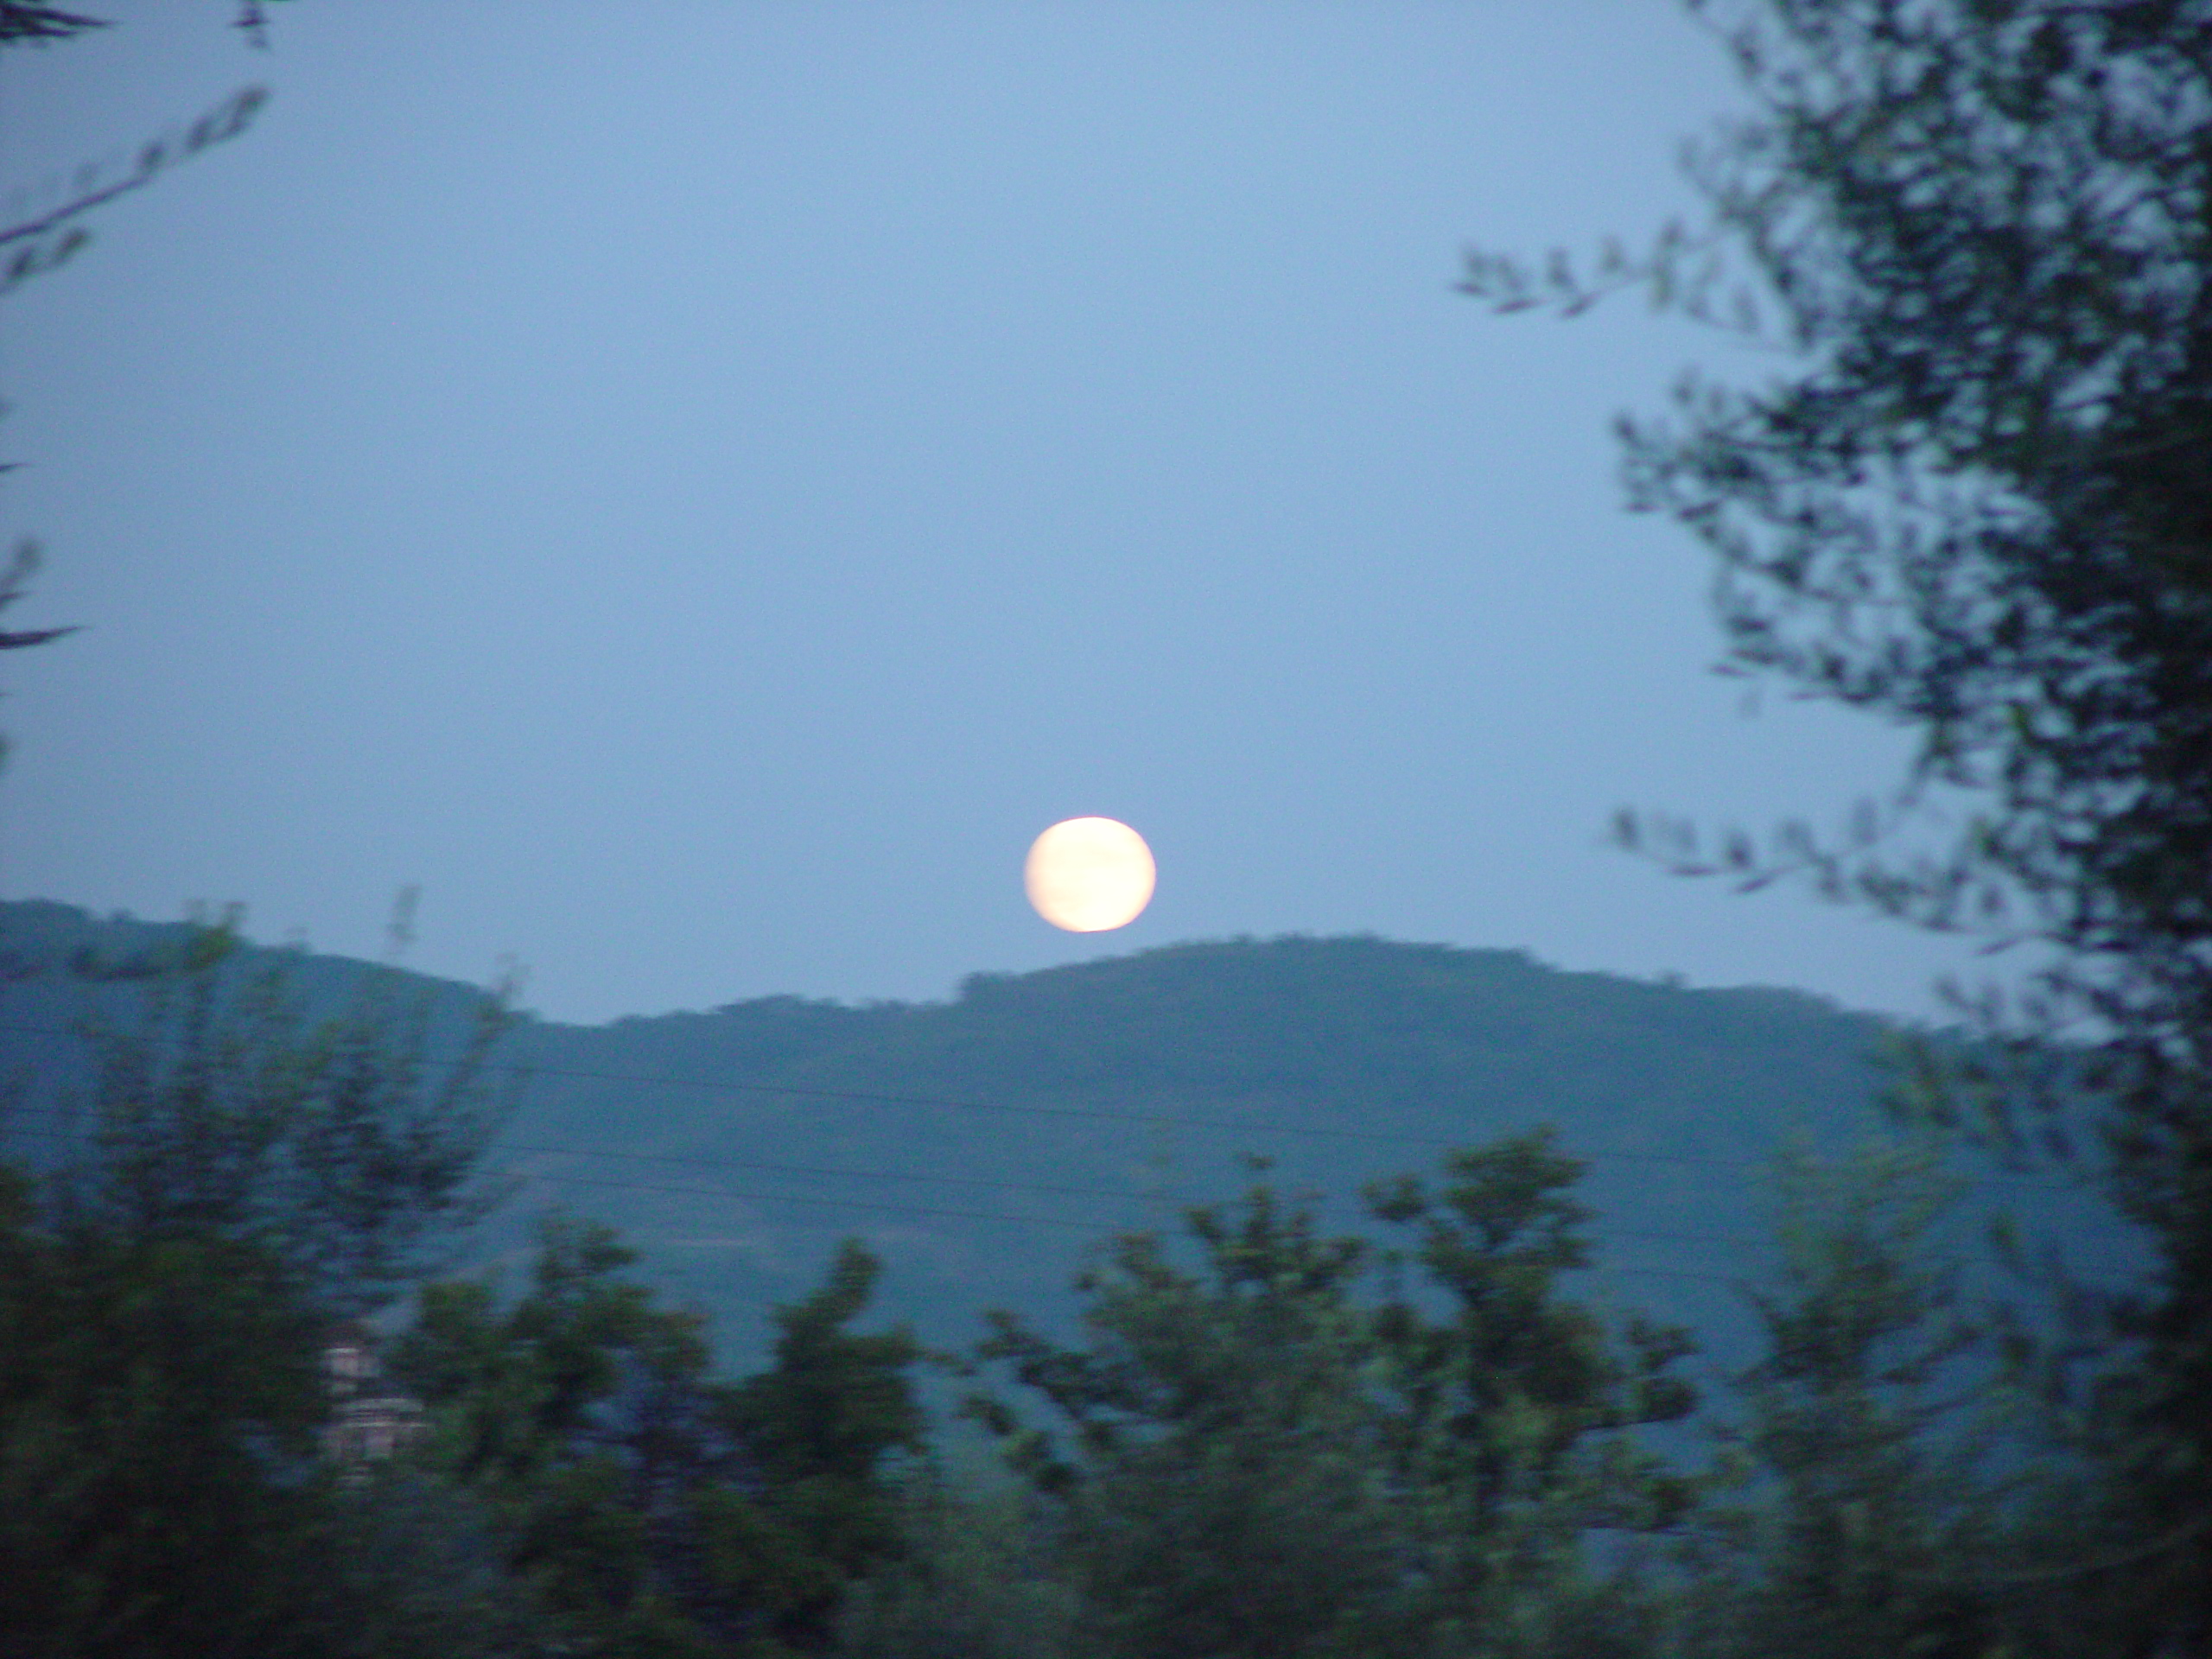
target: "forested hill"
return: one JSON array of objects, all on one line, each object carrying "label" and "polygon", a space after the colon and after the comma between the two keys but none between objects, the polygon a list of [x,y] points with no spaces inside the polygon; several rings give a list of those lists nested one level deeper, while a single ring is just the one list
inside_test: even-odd
[{"label": "forested hill", "polygon": [[[1604,1250],[1592,1292],[1722,1330],[1735,1300],[1726,1284],[1760,1233],[1751,1166],[1796,1129],[1831,1142],[1874,1128],[1885,1026],[1798,992],[1697,989],[1545,967],[1521,954],[1346,938],[1195,943],[1020,976],[974,975],[948,1002],[859,1006],[779,997],[588,1027],[525,1020],[503,1051],[531,1077],[497,1157],[524,1178],[513,1215],[558,1203],[619,1225],[657,1276],[709,1307],[734,1359],[753,1356],[765,1301],[792,1299],[815,1282],[836,1238],[856,1233],[887,1259],[886,1306],[941,1344],[964,1341],[985,1305],[1013,1306],[1053,1323],[1068,1309],[1067,1282],[1090,1243],[1249,1184],[1246,1153],[1274,1159],[1273,1180],[1325,1193],[1332,1224],[1356,1225],[1357,1185],[1374,1175],[1432,1168],[1441,1149],[1549,1123],[1591,1167],[1586,1186]],[[35,902],[0,906],[8,1050],[50,1079],[68,1064],[69,1042],[25,1029],[63,1025],[85,992],[72,960],[124,961],[175,932]],[[245,966],[283,962],[311,1000],[327,1000],[395,971],[334,957],[255,950]],[[448,1033],[478,994],[454,982],[405,976],[447,1010]],[[512,1222],[486,1234],[483,1253],[500,1255],[515,1235]],[[137,995],[133,981],[110,979],[97,995],[111,1001]]]}]

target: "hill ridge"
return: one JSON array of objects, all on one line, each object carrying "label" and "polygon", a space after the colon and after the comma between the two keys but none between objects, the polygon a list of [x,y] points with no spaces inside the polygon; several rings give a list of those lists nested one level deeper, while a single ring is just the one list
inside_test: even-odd
[{"label": "hill ridge", "polygon": [[[1024,973],[970,973],[944,1001],[855,1003],[782,995],[584,1026],[529,1018],[509,1036],[506,1059],[539,1069],[499,1155],[525,1186],[515,1215],[481,1241],[488,1257],[512,1248],[521,1215],[554,1201],[610,1221],[632,1238],[656,1274],[714,1313],[727,1346],[757,1337],[761,1306],[804,1290],[842,1234],[861,1235],[887,1259],[887,1307],[937,1341],[960,1341],[988,1303],[1065,1318],[1085,1236],[1171,1221],[1179,1205],[1228,1198],[1250,1180],[1242,1154],[1270,1155],[1282,1185],[1320,1192],[1331,1225],[1354,1225],[1362,1180],[1434,1165],[1420,1147],[1281,1136],[1278,1128],[1359,1126],[1460,1145],[1554,1122],[1569,1151],[1759,1157],[1795,1125],[1829,1140],[1870,1129],[1888,1020],[1784,988],[1695,988],[1547,965],[1519,950],[1391,941],[1370,933],[1179,942]],[[1710,1248],[1663,1239],[1756,1229],[1738,1177],[1707,1166],[1627,1165],[1596,1157],[1586,1185],[1606,1263],[1662,1294],[1637,1299],[1701,1325],[1726,1320]],[[89,945],[120,953],[178,936],[181,925],[106,918],[45,900],[0,904],[0,959],[44,956],[45,969],[6,984],[3,1019],[35,1002],[57,1014],[68,995],[67,957]],[[357,959],[254,944],[238,966],[283,965],[313,996],[335,997],[371,974],[397,974],[456,1018],[485,995],[479,988]],[[1107,1109],[1128,1120],[961,1111],[855,1098],[869,1094]],[[1109,1195],[1059,1200],[1051,1235],[1015,1217],[1045,1200],[995,1197],[994,1181]]]}]

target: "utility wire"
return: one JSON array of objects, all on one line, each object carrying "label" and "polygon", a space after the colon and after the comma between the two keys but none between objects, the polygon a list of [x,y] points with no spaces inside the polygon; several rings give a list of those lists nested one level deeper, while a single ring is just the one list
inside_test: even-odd
[{"label": "utility wire", "polygon": [[[617,1159],[633,1161],[678,1163],[690,1166],[830,1177],[835,1179],[937,1184],[1097,1198],[1123,1204],[1146,1197],[1140,1190],[1102,1189],[979,1177],[866,1170],[677,1154],[654,1154],[500,1140],[490,1143],[493,1150],[561,1157]],[[531,1179],[621,1187],[639,1191],[697,1193],[768,1201],[856,1205],[917,1213],[1003,1221],[1033,1221],[1044,1225],[1084,1227],[1107,1224],[1046,1217],[1016,1217],[822,1198],[723,1192],[719,1190],[664,1187],[511,1166],[499,1173],[521,1174]],[[1691,1234],[1618,1227],[1605,1230],[1610,1236],[1696,1245],[1758,1248],[1759,1241],[1720,1234]],[[30,1131],[30,1138],[66,1141],[71,1138],[65,1131]],[[45,1116],[62,1114],[64,1108],[15,1108]]]},{"label": "utility wire", "polygon": [[[783,1163],[570,1147],[505,1141],[494,1143],[502,1149],[561,1156],[617,1158],[641,1161],[683,1163],[690,1166],[816,1175],[847,1179],[932,1183],[1094,1198],[1122,1203],[1147,1197],[1138,1189],[1121,1191],[975,1177],[912,1173],[909,1172],[868,1171]],[[1614,1236],[1695,1244],[1716,1244],[1735,1248],[1758,1248],[1760,1241],[1737,1236],[1666,1232],[1618,1227],[1606,1230]]]},{"label": "utility wire", "polygon": [[[494,1175],[517,1175],[530,1182],[556,1186],[581,1185],[668,1195],[710,1198],[723,1200],[863,1210],[880,1213],[972,1220],[1096,1232],[1110,1229],[1113,1224],[1105,1221],[1006,1214],[810,1195],[741,1192],[722,1188],[675,1186],[511,1168],[486,1172]],[[1604,1275],[1654,1276],[1694,1280],[1740,1287],[1745,1281],[1734,1276],[1683,1269],[1609,1265],[1566,1270]],[[1643,1232],[1638,1236],[1697,1242],[1689,1236]],[[69,1138],[60,1132],[32,1132],[37,1138],[62,1140]],[[879,1178],[930,1180],[935,1177],[887,1174]],[[1030,1184],[976,1181],[976,1185],[1020,1187]],[[566,1154],[582,1156],[625,1156],[632,1154],[576,1152]],[[798,1169],[794,1166],[747,1166],[732,1163],[729,1166]],[[1141,1194],[1099,1194],[1126,1199]],[[861,1172],[822,1172],[860,1176]],[[1044,1189],[1070,1192],[1077,1189]]]},{"label": "utility wire", "polygon": [[[1448,1148],[1466,1146],[1465,1138],[1318,1126],[1298,1126],[1086,1107],[1047,1107],[918,1095],[654,1077],[506,1062],[478,1061],[480,1069],[542,1077],[617,1083],[728,1094],[747,1093],[886,1105],[971,1110],[1019,1116],[1086,1119],[1147,1126],[1209,1129],[1240,1134],[1295,1136]],[[1641,1162],[1738,1169],[1764,1169],[1769,1165],[1763,1160],[1609,1148],[1569,1152],[1569,1155],[1586,1161]],[[82,1038],[85,1033],[59,1027],[0,1022],[0,1030]],[[420,1057],[413,1063],[429,1065],[461,1066],[472,1063],[461,1058]],[[1990,1178],[2056,1187],[2066,1184],[2000,1174]]]},{"label": "utility wire", "polygon": [[[586,1177],[532,1175],[551,1185],[580,1185],[660,1193],[749,1201],[863,1209],[896,1213],[1010,1223],[1094,1231],[1106,1224],[1029,1216],[1017,1216],[821,1197],[732,1192],[725,1189],[666,1186]],[[1743,1281],[1733,1276],[1682,1269],[1627,1267],[1604,1267],[1574,1270],[1595,1273],[1683,1278],[1739,1287]]]}]

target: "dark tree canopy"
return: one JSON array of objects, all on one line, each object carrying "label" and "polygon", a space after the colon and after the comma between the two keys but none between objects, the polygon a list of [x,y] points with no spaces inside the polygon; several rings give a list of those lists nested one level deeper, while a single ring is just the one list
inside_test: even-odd
[{"label": "dark tree canopy", "polygon": [[1066,1347],[1001,1312],[978,1357],[1006,1363],[1057,1421],[1058,1431],[1026,1425],[1005,1402],[979,1394],[966,1408],[998,1435],[1052,1516],[1090,1652],[1109,1659],[1337,1659],[1340,1656],[1486,1653],[1524,1658],[1618,1651],[1647,1609],[1632,1581],[1606,1578],[1583,1546],[1594,1529],[1618,1538],[1667,1529],[1689,1503],[1692,1487],[1639,1440],[1637,1430],[1688,1415],[1694,1400],[1673,1368],[1689,1349],[1684,1334],[1633,1319],[1616,1331],[1561,1292],[1560,1275],[1588,1264],[1587,1210],[1569,1194],[1582,1169],[1540,1132],[1448,1154],[1436,1185],[1404,1176],[1368,1188],[1369,1214],[1395,1230],[1401,1249],[1321,1232],[1312,1205],[1258,1185],[1236,1206],[1203,1206],[1186,1212],[1192,1268],[1155,1234],[1125,1235],[1084,1277],[1086,1343]]},{"label": "dark tree canopy", "polygon": [[[1691,0],[1730,48],[1759,105],[1758,115],[1687,159],[1713,210],[1700,232],[1670,226],[1647,260],[1609,248],[1592,282],[1556,254],[1541,276],[1497,255],[1471,254],[1465,287],[1505,310],[1549,302],[1572,313],[1627,285],[1787,354],[1792,372],[1754,387],[1685,377],[1671,417],[1621,422],[1631,505],[1681,518],[1718,555],[1717,607],[1728,645],[1725,667],[1879,714],[1918,734],[1917,761],[1886,809],[1867,804],[1840,840],[1789,825],[1766,849],[1735,831],[1710,853],[1685,823],[1623,815],[1621,835],[1688,871],[1731,873],[1754,885],[1791,873],[1924,926],[2041,941],[2056,957],[2024,1001],[2010,1074],[1969,1076],[1997,1145],[2023,1148],[2018,1101],[2053,1102],[2035,1070],[2086,1083],[2103,1104],[2090,1166],[2154,1242],[2159,1268],[2143,1293],[2111,1306],[2096,1427],[2146,1546],[2132,1570],[2150,1606],[2202,1642],[2212,1624],[2212,4],[2203,0]],[[1930,802],[1967,809],[1955,838],[1912,851]],[[1734,256],[1755,279],[1716,308]]]},{"label": "dark tree canopy", "polygon": [[908,1376],[919,1351],[904,1330],[867,1335],[849,1328],[866,1309],[881,1266],[861,1245],[848,1240],[815,1294],[773,1313],[780,1331],[774,1368],[736,1383],[714,1376],[702,1317],[658,1305],[650,1289],[620,1275],[635,1258],[608,1228],[557,1216],[542,1219],[530,1292],[504,1306],[491,1280],[431,1284],[396,1353],[396,1371],[429,1405],[434,1435],[424,1462],[484,1505],[507,1574],[530,1587],[546,1627],[544,1652],[622,1656],[697,1654],[779,1659],[824,1650],[838,1604],[851,1583],[898,1549],[889,1465],[921,1445],[922,1421]]},{"label": "dark tree canopy", "polygon": [[[1988,791],[1993,804],[1944,861],[1898,869],[1797,838],[1782,850],[1902,913],[1935,925],[2016,925],[2145,963],[2202,942],[2212,920],[2212,5],[2175,0],[2101,5],[2016,0],[1789,0],[1726,6],[1693,8],[1719,25],[1764,110],[1688,162],[1714,211],[1701,236],[1671,228],[1645,263],[1609,251],[1598,283],[1580,282],[1562,258],[1541,283],[1509,261],[1472,255],[1466,287],[1509,309],[1548,299],[1573,309],[1630,282],[1712,321],[1730,246],[1746,255],[1765,293],[1741,288],[1729,327],[1796,355],[1800,372],[1752,389],[1686,377],[1671,419],[1623,420],[1631,505],[1681,518],[1719,555],[1719,607],[1732,665],[1892,716],[1922,734],[1917,781]],[[1751,874],[1762,863],[1741,844],[1721,860]]]}]

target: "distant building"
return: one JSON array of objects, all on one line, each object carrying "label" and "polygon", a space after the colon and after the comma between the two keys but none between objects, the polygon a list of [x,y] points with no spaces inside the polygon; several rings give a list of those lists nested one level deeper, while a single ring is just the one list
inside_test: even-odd
[{"label": "distant building", "polygon": [[360,1478],[368,1462],[383,1459],[424,1436],[428,1429],[422,1404],[410,1396],[380,1390],[381,1364],[376,1353],[374,1333],[363,1325],[351,1324],[335,1332],[322,1350],[325,1380],[335,1402],[332,1421],[323,1430],[324,1452],[349,1478]]}]

